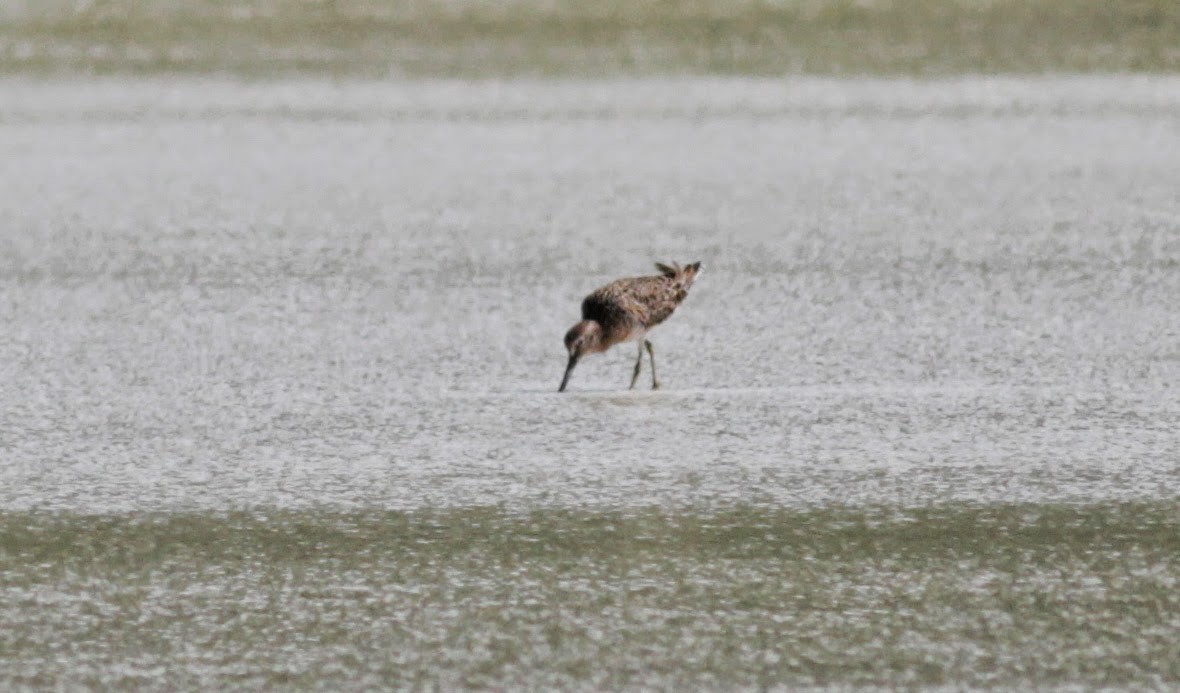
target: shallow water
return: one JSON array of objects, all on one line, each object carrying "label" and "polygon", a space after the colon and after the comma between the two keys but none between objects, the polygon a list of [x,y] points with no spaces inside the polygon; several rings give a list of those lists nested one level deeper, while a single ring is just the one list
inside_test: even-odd
[{"label": "shallow water", "polygon": [[[135,518],[193,518],[247,546],[239,555],[160,564],[158,603],[191,615],[208,605],[195,592],[229,583],[243,599],[288,605],[271,588],[340,591],[339,570],[380,582],[401,544],[355,560],[300,554],[292,573],[267,587],[205,575],[246,570],[267,551],[248,547],[272,513],[294,513],[296,525],[330,529],[360,513],[410,512],[411,521],[465,527],[468,512],[493,506],[508,536],[530,532],[510,523],[531,513],[565,537],[565,510],[634,522],[655,512],[692,527],[738,507],[757,523],[784,511],[806,528],[813,512],[838,514],[815,526],[838,528],[875,508],[1031,514],[1066,504],[1084,518],[1114,513],[1132,537],[1068,579],[1042,591],[1011,562],[937,565],[956,586],[1000,572],[1028,597],[1070,600],[1073,582],[1150,575],[1146,593],[1109,588],[1111,613],[1176,581],[1174,555],[1149,551],[1161,521],[1137,523],[1129,502],[1166,517],[1180,491],[1180,314],[1180,79],[1092,77],[951,80],[661,80],[604,82],[244,82],[209,80],[0,81],[0,511],[8,526],[4,570],[11,585],[58,596],[57,610],[9,590],[8,620],[27,629],[10,650],[26,685],[159,684],[161,676],[190,685],[344,684],[351,656],[376,667],[360,685],[586,686],[867,685],[1173,680],[1161,641],[1110,636],[1118,653],[1149,652],[1139,665],[1092,676],[1081,641],[1052,650],[1073,668],[1011,658],[1026,641],[957,631],[952,644],[1016,662],[992,679],[976,677],[981,659],[949,664],[939,646],[901,642],[888,669],[873,669],[873,648],[856,650],[862,675],[840,678],[838,665],[763,667],[768,620],[664,631],[701,639],[686,651],[658,638],[650,657],[634,650],[649,631],[614,631],[609,614],[590,618],[611,643],[599,659],[555,670],[530,646],[503,660],[486,641],[466,660],[429,658],[432,639],[356,639],[306,646],[324,631],[245,637],[260,659],[234,659],[213,630],[151,631],[167,646],[124,672],[121,649],[85,633],[73,642],[46,635],[80,592],[109,626],[149,598],[121,593],[120,558],[142,543],[172,542]],[[582,363],[565,394],[555,393],[565,361],[561,340],[586,292],[615,277],[650,272],[653,260],[704,261],[707,268],[680,311],[652,334],[663,390],[626,392],[634,353],[629,346]],[[851,648],[878,625],[894,595],[842,602],[876,559],[919,581],[929,559],[896,547],[882,559],[853,549],[828,568],[853,575],[832,585],[833,647]],[[44,574],[21,558],[43,524],[49,537],[96,514],[127,530],[64,577]],[[511,577],[471,586],[432,627],[492,638],[517,594]],[[674,561],[687,580],[699,569],[720,586],[742,570],[693,553],[670,538],[645,570]],[[587,577],[606,538],[579,537],[586,555],[525,567]],[[659,583],[660,609],[708,614],[707,594]],[[683,656],[705,657],[682,678],[634,673]],[[429,559],[467,580],[484,572],[446,550]],[[777,617],[796,618],[809,602],[780,583]],[[57,647],[88,652],[57,679],[47,673]],[[407,649],[414,680],[368,647]],[[1164,599],[1151,627],[1175,633],[1177,605]],[[936,642],[941,615],[924,612],[909,624]],[[1025,552],[1052,565],[1055,539],[1050,534]],[[726,642],[750,651],[706,666],[709,653]],[[283,675],[284,647],[315,659]],[[547,620],[583,597],[557,591]],[[756,564],[757,582],[775,574],[779,553]],[[217,523],[244,510],[261,528]],[[506,561],[488,536],[471,550]],[[436,579],[416,572],[403,581],[426,590]],[[1085,618],[1042,623],[1065,634]],[[399,617],[377,605],[367,612],[380,622]],[[1067,548],[1085,556],[1084,537]]]},{"label": "shallow water", "polygon": [[[6,464],[0,472],[0,507],[82,512],[312,506],[408,508],[474,504],[607,506],[745,501],[784,504],[1040,501],[1173,497],[1180,485],[1178,418],[1180,247],[1179,81],[1170,78],[882,81],[672,81],[601,83],[462,83],[4,82],[0,103],[3,246],[0,355]],[[561,340],[584,294],[613,277],[647,273],[656,259],[703,260],[707,270],[683,308],[653,335],[664,390],[625,392],[634,352],[627,346],[581,364],[565,397],[555,392],[565,362]]]}]

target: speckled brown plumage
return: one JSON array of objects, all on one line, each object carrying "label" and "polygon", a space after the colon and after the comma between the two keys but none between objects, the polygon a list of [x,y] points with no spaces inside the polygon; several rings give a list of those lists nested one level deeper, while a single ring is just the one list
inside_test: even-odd
[{"label": "speckled brown plumage", "polygon": [[686,266],[655,264],[661,275],[628,278],[617,280],[594,291],[584,299],[581,307],[583,320],[568,331],[564,339],[570,358],[559,391],[564,390],[575,365],[584,354],[602,352],[621,342],[635,340],[639,341],[639,353],[631,383],[632,389],[642,368],[642,359],[645,347],[651,360],[653,389],[658,388],[652,344],[646,340],[646,333],[667,319],[683,301],[701,269],[701,263],[697,262]]}]

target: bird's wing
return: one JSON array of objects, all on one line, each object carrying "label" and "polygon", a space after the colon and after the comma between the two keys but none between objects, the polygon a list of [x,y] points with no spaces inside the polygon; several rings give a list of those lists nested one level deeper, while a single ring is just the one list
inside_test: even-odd
[{"label": "bird's wing", "polygon": [[633,301],[629,300],[623,288],[617,285],[621,282],[615,282],[596,290],[585,298],[581,306],[583,320],[594,320],[604,327],[615,326],[633,325],[641,322],[645,315],[639,315]]},{"label": "bird's wing", "polygon": [[646,328],[651,328],[661,323],[669,317],[684,298],[685,294],[679,282],[667,277],[645,277],[643,282],[637,283],[634,288],[634,296],[636,301],[644,305],[646,312],[646,318],[642,321]]},{"label": "bird's wing", "polygon": [[629,324],[645,328],[654,327],[669,317],[686,294],[681,283],[667,277],[650,276],[617,280],[588,295],[582,304],[583,319],[595,320],[604,325]]}]

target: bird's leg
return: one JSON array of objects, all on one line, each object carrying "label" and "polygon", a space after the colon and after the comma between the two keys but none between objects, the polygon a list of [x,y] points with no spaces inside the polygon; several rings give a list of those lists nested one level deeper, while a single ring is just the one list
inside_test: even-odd
[{"label": "bird's leg", "polygon": [[[651,361],[652,381],[652,389],[655,390],[660,388],[656,375],[656,370],[654,360],[654,352],[652,344],[649,340],[644,340],[644,346],[645,346]],[[639,357],[642,361],[642,350]],[[638,365],[636,371],[636,376],[638,376]]]},{"label": "bird's leg", "polygon": [[644,349],[642,341],[639,345],[638,356],[634,369],[633,376],[630,384],[629,389],[633,389],[640,374],[643,361],[643,353]]}]

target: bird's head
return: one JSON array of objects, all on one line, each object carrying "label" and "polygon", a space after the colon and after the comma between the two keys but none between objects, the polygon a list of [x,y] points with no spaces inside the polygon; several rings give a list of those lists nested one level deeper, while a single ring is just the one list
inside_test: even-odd
[{"label": "bird's head", "polygon": [[569,354],[569,358],[562,382],[559,388],[559,392],[564,391],[573,370],[580,358],[585,354],[601,351],[601,327],[598,322],[590,320],[584,320],[573,326],[566,334],[564,339],[565,345]]}]

